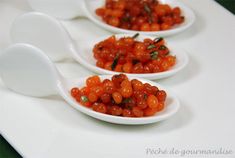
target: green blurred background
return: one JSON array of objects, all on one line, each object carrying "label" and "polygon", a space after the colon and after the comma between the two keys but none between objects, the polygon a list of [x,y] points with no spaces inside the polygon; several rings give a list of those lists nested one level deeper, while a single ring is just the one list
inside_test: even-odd
[{"label": "green blurred background", "polygon": [[[21,154],[20,156],[14,149],[2,136],[1,134],[0,136],[0,158],[21,158]],[[214,0],[216,1],[224,7],[234,14],[235,14],[235,0]]]}]

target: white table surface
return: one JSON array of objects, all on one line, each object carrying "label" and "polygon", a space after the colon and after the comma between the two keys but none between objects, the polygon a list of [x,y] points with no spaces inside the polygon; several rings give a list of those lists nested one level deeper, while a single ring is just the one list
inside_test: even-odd
[{"label": "white table surface", "polygon": [[[163,156],[174,157],[171,155],[149,155],[145,152],[148,148],[157,149],[165,149],[169,150],[173,148],[180,150],[193,150],[197,149],[210,150],[222,148],[228,150],[233,150],[233,155],[217,155],[219,157],[234,157],[235,151],[235,68],[235,17],[221,6],[212,0],[182,0],[195,11],[196,17],[196,22],[190,29],[176,36],[167,38],[169,42],[176,43],[183,48],[188,51],[190,61],[187,67],[180,73],[172,77],[158,81],[160,83],[169,88],[176,93],[181,102],[181,107],[178,113],[168,120],[158,123],[142,126],[126,126],[107,123],[96,120],[81,113],[72,108],[64,101],[58,97],[48,98],[33,98],[16,94],[8,90],[0,80],[0,132],[21,155],[27,157],[38,157],[42,158],[51,157],[99,157],[106,158],[115,157],[138,158]],[[9,31],[10,26],[14,18],[18,15],[31,10],[25,0],[0,0],[0,49],[4,49],[10,44]],[[86,19],[75,19],[77,20],[62,22],[75,40],[82,40],[86,38],[93,38],[112,33],[110,33],[101,29]],[[72,60],[68,60],[65,62],[57,63],[58,68],[67,77],[74,78],[93,74]],[[203,155],[209,157],[217,157],[214,155]]]}]

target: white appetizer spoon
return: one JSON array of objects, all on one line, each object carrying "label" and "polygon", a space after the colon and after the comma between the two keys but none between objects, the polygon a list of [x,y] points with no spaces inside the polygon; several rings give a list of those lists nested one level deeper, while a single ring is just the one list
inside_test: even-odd
[{"label": "white appetizer spoon", "polygon": [[[81,78],[74,80],[64,78],[58,71],[47,55],[45,55],[43,51],[31,45],[25,44],[16,44],[11,46],[4,51],[0,55],[0,72],[2,80],[8,88],[16,92],[24,95],[40,97],[46,96],[54,94],[58,94],[68,102],[71,106],[80,111],[88,115],[101,120],[108,122],[120,124],[128,124],[132,125],[141,124],[147,124],[156,122],[167,119],[173,115],[178,111],[179,107],[179,102],[176,96],[171,92],[157,83],[142,79],[136,78],[144,83],[148,83],[166,91],[167,93],[167,97],[165,107],[165,109],[153,116],[140,118],[131,118],[115,116],[99,113],[94,111],[89,108],[83,106],[77,102],[71,97],[70,92],[71,88],[76,87],[84,87],[86,83],[86,78]],[[99,76],[102,80],[107,78],[111,79],[111,74],[106,76]],[[129,80],[134,78],[128,76]]]},{"label": "white appetizer spoon", "polygon": [[[136,33],[136,31],[127,30],[114,27],[103,22],[100,17],[99,17],[95,14],[95,10],[100,7],[104,6],[105,2],[105,0],[28,0],[28,1],[32,8],[36,11],[42,12],[55,17],[63,19],[71,19],[78,16],[83,16],[88,18],[96,24],[101,27],[112,32],[119,33]],[[181,32],[188,28],[193,24],[195,20],[195,16],[192,10],[188,7],[178,0],[160,0],[160,2],[164,4],[168,4],[172,7],[176,7],[176,6],[180,7],[182,11],[182,15],[185,17],[185,21],[181,24],[176,26],[169,30],[161,31],[157,31],[147,32],[139,31],[142,33],[140,34],[151,35],[167,36],[172,35]]]},{"label": "white appetizer spoon", "polygon": [[[93,52],[92,50],[95,45],[96,44],[105,39],[109,37],[107,36],[101,37],[96,39],[80,41],[79,43],[75,43],[71,38],[68,32],[64,28],[59,21],[54,18],[42,13],[35,12],[31,12],[22,15],[17,18],[12,25],[11,30],[11,38],[14,43],[26,43],[31,44],[39,48],[48,54],[51,59],[55,61],[61,60],[70,54],[73,58],[85,67],[90,70],[97,73],[102,74],[117,74],[117,72],[107,70],[100,68],[96,66],[96,61],[93,56]],[[176,55],[176,65],[167,71],[155,73],[141,74],[128,74],[129,76],[136,77],[141,77],[152,80],[156,79],[165,78],[175,74],[181,70],[187,65],[188,61],[187,55],[185,51],[173,45],[168,45],[172,55]],[[142,41],[146,38],[154,38],[152,37],[143,35],[139,35],[136,39]],[[133,34],[117,34],[116,37],[119,38],[127,36],[133,36]]]}]

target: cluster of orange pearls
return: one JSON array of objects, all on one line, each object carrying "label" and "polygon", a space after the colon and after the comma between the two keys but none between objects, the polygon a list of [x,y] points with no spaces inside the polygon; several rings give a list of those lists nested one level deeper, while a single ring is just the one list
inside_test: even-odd
[{"label": "cluster of orange pearls", "polygon": [[71,88],[71,94],[74,99],[78,102],[86,107],[91,108],[95,111],[102,113],[116,116],[131,117],[140,117],[151,116],[160,111],[163,110],[165,102],[166,96],[167,95],[165,91],[158,88],[147,83],[143,83],[136,79],[129,80],[126,75],[122,74],[115,75],[110,79],[105,79],[102,81],[98,76],[94,76],[87,78],[86,82],[86,86],[80,89],[77,87]]},{"label": "cluster of orange pearls", "polygon": [[148,38],[144,39],[143,42],[135,40],[135,38],[131,37],[125,37],[118,39],[114,36],[112,36],[107,39],[96,44],[93,49],[94,57],[97,61],[96,62],[96,66],[104,69],[118,72],[129,73],[156,73],[166,71],[175,65],[176,61],[176,57],[171,55],[169,50],[165,43],[164,38],[157,38],[153,40]]},{"label": "cluster of orange pearls", "polygon": [[104,22],[115,27],[131,30],[140,31],[152,31],[167,30],[178,24],[180,24],[184,21],[184,17],[181,14],[181,9],[178,7],[171,8],[168,4],[161,4],[156,0],[106,0],[105,6],[100,8],[96,9],[96,14],[101,17]]}]

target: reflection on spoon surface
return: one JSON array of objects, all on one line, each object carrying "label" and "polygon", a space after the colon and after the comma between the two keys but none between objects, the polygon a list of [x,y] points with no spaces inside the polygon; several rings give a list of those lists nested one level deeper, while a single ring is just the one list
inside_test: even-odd
[{"label": "reflection on spoon surface", "polygon": [[[94,39],[87,41],[84,40],[82,43],[74,43],[69,34],[60,23],[54,18],[44,14],[35,12],[22,15],[16,19],[11,28],[11,38],[14,43],[22,42],[31,44],[39,48],[48,54],[51,59],[55,61],[62,60],[68,55],[67,52],[77,61],[85,67],[94,72],[101,74],[117,74],[117,72],[107,70],[97,67],[95,63],[96,63],[94,58],[92,49],[97,43],[107,38],[107,36]],[[136,77],[142,77],[153,80],[167,77],[171,76],[175,74],[181,70],[187,65],[188,61],[187,55],[185,51],[173,45],[169,45],[169,49],[171,50],[171,54],[176,56],[176,65],[167,71],[155,73],[139,74],[128,74],[129,76]],[[150,38],[153,39],[154,37],[142,35],[137,36],[137,40],[142,41],[146,38]],[[118,38],[130,36],[133,36],[133,34],[117,34],[116,37]],[[50,34],[50,36],[46,35]]]},{"label": "reflection on spoon surface", "polygon": [[[53,0],[47,1],[43,0],[28,0],[29,3],[34,10],[45,13],[49,15],[56,16],[54,17],[65,19],[70,19],[74,18],[78,16],[82,16],[86,17],[92,21],[99,26],[105,29],[115,33],[129,33],[133,34],[137,31],[133,31],[114,27],[103,22],[100,17],[99,17],[95,14],[95,10],[100,7],[104,6],[105,2],[105,0]],[[185,17],[185,21],[181,24],[172,28],[173,29],[162,31],[150,31],[152,32],[138,31],[142,34],[148,35],[169,36],[183,31],[190,27],[194,22],[195,20],[195,16],[192,10],[188,7],[178,0],[158,0],[161,2],[159,3],[168,4],[172,7],[180,7],[182,11],[182,15]]]},{"label": "reflection on spoon surface", "polygon": [[[54,65],[49,58],[45,55],[43,51],[31,45],[25,44],[15,44],[6,49],[3,53],[0,54],[0,71],[1,77],[6,86],[10,89],[18,93],[25,95],[40,97],[56,94],[56,93],[62,96],[71,106],[80,111],[88,115],[101,120],[108,122],[120,124],[130,124],[128,125],[147,124],[152,123],[167,119],[173,115],[178,111],[179,107],[179,102],[176,96],[171,92],[157,83],[147,80],[139,78],[135,78],[145,83],[148,83],[152,85],[156,86],[166,91],[168,95],[166,103],[165,109],[153,116],[140,118],[135,118],[121,117],[104,114],[96,112],[90,109],[83,106],[77,102],[71,97],[70,92],[71,87],[83,87],[85,84],[85,78],[81,78],[74,80],[66,79],[59,73]],[[111,78],[111,74],[106,76],[100,76],[101,79]],[[127,77],[130,79],[134,79],[134,77]]]}]

